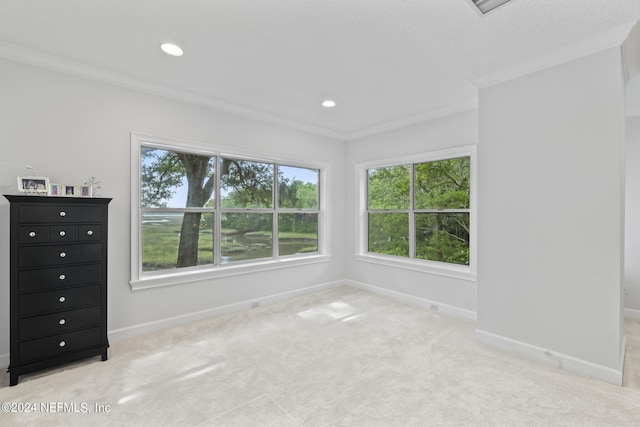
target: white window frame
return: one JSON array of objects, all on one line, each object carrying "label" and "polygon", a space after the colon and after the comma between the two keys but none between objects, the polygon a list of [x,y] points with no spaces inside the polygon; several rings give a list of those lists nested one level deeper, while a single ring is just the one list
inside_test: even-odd
[{"label": "white window frame", "polygon": [[[330,261],[330,223],[328,189],[330,185],[330,166],[325,163],[300,159],[273,156],[254,152],[250,154],[236,149],[220,146],[214,146],[197,142],[132,132],[131,137],[131,268],[130,285],[133,290],[143,289],[259,272]],[[141,220],[142,216],[141,197],[141,146],[146,146],[175,151],[261,162],[319,170],[318,213],[318,253],[289,255],[216,265],[205,265],[153,272],[142,273],[142,237]],[[303,213],[309,212],[304,210],[283,209],[282,213],[298,212]],[[216,187],[216,206],[219,207],[219,193]],[[216,223],[219,223],[220,210],[216,210]],[[278,202],[276,193],[274,197],[274,204]]]},{"label": "white window frame", "polygon": [[[422,272],[475,282],[477,277],[477,189],[476,144],[457,147],[424,153],[381,160],[364,162],[356,165],[356,187],[358,196],[356,226],[357,252],[356,257],[357,261],[389,266],[406,270]],[[456,158],[470,157],[470,205],[469,209],[470,221],[469,265],[460,265],[449,263],[368,252],[368,170],[378,168],[416,164]],[[410,236],[414,235],[416,231],[409,229]]]}]

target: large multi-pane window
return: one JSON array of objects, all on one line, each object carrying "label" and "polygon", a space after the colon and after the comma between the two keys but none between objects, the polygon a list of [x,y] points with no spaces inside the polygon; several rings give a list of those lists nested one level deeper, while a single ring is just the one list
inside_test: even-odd
[{"label": "large multi-pane window", "polygon": [[373,253],[462,265],[470,265],[470,195],[471,165],[469,156],[432,161],[389,166],[367,169],[367,251]]},{"label": "large multi-pane window", "polygon": [[320,169],[268,161],[252,160],[213,153],[191,152],[151,144],[140,146],[140,274],[187,268],[203,268],[252,261],[319,253],[319,193]]}]

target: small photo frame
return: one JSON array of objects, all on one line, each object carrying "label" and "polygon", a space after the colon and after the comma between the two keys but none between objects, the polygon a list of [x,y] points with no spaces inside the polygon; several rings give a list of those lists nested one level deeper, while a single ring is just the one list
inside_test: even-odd
[{"label": "small photo frame", "polygon": [[18,191],[24,193],[41,194],[48,195],[49,191],[49,178],[41,176],[17,176],[18,187]]},{"label": "small photo frame", "polygon": [[78,192],[78,196],[81,197],[92,197],[92,187],[87,185],[77,186]]},{"label": "small photo frame", "polygon": [[74,185],[62,185],[63,191],[62,196],[69,197],[76,197],[77,195],[77,187]]},{"label": "small photo frame", "polygon": [[66,184],[62,185],[59,185],[59,188],[57,192],[59,196],[70,197],[75,197],[88,198],[92,197],[92,187],[88,185],[83,185]]},{"label": "small photo frame", "polygon": [[64,194],[64,186],[60,184],[55,184],[51,183],[50,186],[49,195],[54,197],[63,196]]}]

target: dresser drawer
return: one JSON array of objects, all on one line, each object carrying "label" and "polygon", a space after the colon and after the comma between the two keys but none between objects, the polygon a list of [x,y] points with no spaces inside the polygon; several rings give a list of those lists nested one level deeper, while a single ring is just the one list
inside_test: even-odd
[{"label": "dresser drawer", "polygon": [[22,268],[55,265],[61,265],[74,263],[93,262],[100,262],[102,254],[102,245],[99,243],[89,243],[87,244],[46,246],[36,247],[19,247],[19,267]]},{"label": "dresser drawer", "polygon": [[73,225],[48,226],[40,225],[29,225],[19,227],[19,244],[31,244],[55,242],[73,241],[77,240],[77,233],[78,227]]},{"label": "dresser drawer", "polygon": [[18,222],[23,223],[67,223],[90,222],[101,222],[102,218],[102,209],[98,206],[79,206],[57,205],[42,205],[38,206],[22,205],[19,208]]},{"label": "dresser drawer", "polygon": [[50,242],[72,242],[77,240],[78,227],[74,225],[66,225],[62,224],[60,225],[50,226],[49,230]]},{"label": "dresser drawer", "polygon": [[23,294],[19,296],[19,315],[22,316],[69,309],[83,306],[100,304],[100,285],[93,285],[84,287],[63,289],[53,291],[41,292],[29,294]]},{"label": "dresser drawer", "polygon": [[101,229],[101,225],[95,224],[69,225],[62,224],[53,226],[35,225],[28,225],[19,227],[19,244],[53,243],[82,241],[100,241],[102,236]]},{"label": "dresser drawer", "polygon": [[19,339],[22,340],[51,335],[61,334],[69,331],[81,329],[100,324],[100,315],[101,311],[99,306],[73,310],[57,313],[19,319]]},{"label": "dresser drawer", "polygon": [[44,243],[49,242],[49,227],[40,225],[35,226],[21,226],[18,231],[19,239],[18,239],[20,244],[37,243]]},{"label": "dresser drawer", "polygon": [[102,268],[101,264],[90,264],[92,265],[69,266],[31,270],[23,270],[18,272],[18,284],[20,292],[27,292],[41,290],[51,290],[62,287],[86,284],[97,284],[101,283],[102,274]]},{"label": "dresser drawer", "polygon": [[100,345],[100,327],[95,327],[87,329],[24,342],[20,343],[19,348],[19,359],[21,363],[45,358],[59,356],[77,350]]},{"label": "dresser drawer", "polygon": [[78,232],[77,241],[100,241],[102,237],[101,229],[102,229],[100,225],[88,224],[90,225],[82,225],[78,226]]}]

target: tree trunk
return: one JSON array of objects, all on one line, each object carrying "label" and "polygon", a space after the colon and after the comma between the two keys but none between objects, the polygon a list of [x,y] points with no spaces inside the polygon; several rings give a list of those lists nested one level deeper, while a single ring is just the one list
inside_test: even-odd
[{"label": "tree trunk", "polygon": [[440,240],[440,235],[443,228],[442,220],[440,214],[435,214],[435,227],[434,234],[435,238],[436,254],[436,261],[443,261],[443,257],[442,248]]},{"label": "tree trunk", "polygon": [[181,229],[179,246],[177,263],[177,267],[185,267],[197,265],[198,259],[198,250],[201,213],[199,212],[190,212],[184,214],[183,222]]},{"label": "tree trunk", "polygon": [[[188,185],[186,207],[203,207],[205,203],[209,200],[213,191],[215,180],[213,172],[209,170],[210,157],[189,154],[179,153],[178,156],[183,164],[186,172]],[[188,212],[184,214],[180,237],[177,264],[178,268],[183,267],[194,266],[198,264],[198,250],[200,223],[202,212]]]}]

